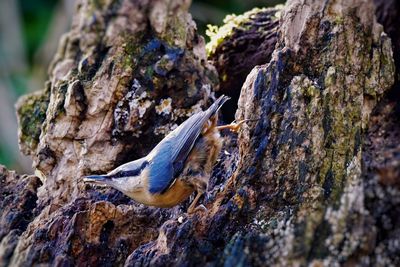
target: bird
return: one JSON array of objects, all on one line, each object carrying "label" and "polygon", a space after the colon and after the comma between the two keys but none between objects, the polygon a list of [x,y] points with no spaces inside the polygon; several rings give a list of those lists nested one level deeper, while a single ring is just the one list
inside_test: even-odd
[{"label": "bird", "polygon": [[167,135],[153,148],[147,156],[124,164],[103,175],[90,175],[84,177],[84,181],[113,187],[134,200],[145,205],[166,208],[176,206],[191,196],[193,192],[198,192],[186,212],[193,213],[200,209],[207,209],[202,205],[197,206],[199,199],[207,190],[213,167],[222,148],[222,138],[219,132],[223,129],[229,129],[236,133],[246,120],[231,123],[227,125],[217,126],[219,110],[230,97],[222,95],[206,110],[195,113]]}]

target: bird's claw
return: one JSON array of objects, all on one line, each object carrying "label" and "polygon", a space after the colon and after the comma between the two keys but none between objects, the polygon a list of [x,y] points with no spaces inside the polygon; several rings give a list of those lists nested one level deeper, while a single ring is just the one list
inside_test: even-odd
[{"label": "bird's claw", "polygon": [[202,204],[201,204],[195,208],[194,211],[194,212],[199,211],[207,212],[209,210]]},{"label": "bird's claw", "polygon": [[202,204],[200,204],[200,205],[193,209],[188,210],[188,214],[193,214],[197,212],[198,211],[206,212],[209,210]]},{"label": "bird's claw", "polygon": [[211,197],[209,192],[205,192],[204,195],[204,202],[208,203],[209,199],[210,201],[210,197]]},{"label": "bird's claw", "polygon": [[231,132],[238,133],[240,128],[241,128],[242,124],[249,121],[257,121],[260,119],[245,119],[238,121],[234,120],[231,124],[220,126],[219,126],[216,128],[220,130],[225,129],[229,129]]}]

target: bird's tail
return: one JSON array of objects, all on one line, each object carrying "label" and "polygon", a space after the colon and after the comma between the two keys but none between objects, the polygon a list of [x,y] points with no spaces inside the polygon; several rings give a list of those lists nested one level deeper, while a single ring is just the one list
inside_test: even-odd
[{"label": "bird's tail", "polygon": [[230,99],[230,97],[223,95],[221,95],[208,109],[210,113],[210,116],[214,115],[223,105],[224,103]]}]

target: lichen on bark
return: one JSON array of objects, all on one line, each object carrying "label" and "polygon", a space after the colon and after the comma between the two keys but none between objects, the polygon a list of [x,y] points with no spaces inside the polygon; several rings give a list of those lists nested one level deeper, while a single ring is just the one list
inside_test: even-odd
[{"label": "lichen on bark", "polygon": [[[240,144],[243,161],[238,168],[246,170],[240,176],[239,183],[253,183],[262,189],[259,210],[277,210],[285,214],[276,224],[283,225],[276,234],[271,228],[266,238],[275,240],[275,244],[279,249],[261,256],[273,263],[300,265],[320,262],[326,264],[342,264],[359,257],[360,251],[368,250],[369,241],[373,239],[364,225],[371,218],[365,215],[361,169],[362,134],[367,125],[370,112],[385,92],[394,82],[394,69],[390,40],[382,31],[382,27],[372,20],[374,9],[372,3],[356,1],[334,1],[301,3],[289,0],[281,19],[280,38],[272,59],[268,66],[254,69],[243,88],[239,105],[238,119],[260,117],[261,121],[243,133]],[[269,226],[276,217],[264,213],[263,217],[273,217],[264,223]],[[249,167],[247,162],[251,162],[255,173],[247,174]],[[262,196],[273,198],[267,203]]]}]

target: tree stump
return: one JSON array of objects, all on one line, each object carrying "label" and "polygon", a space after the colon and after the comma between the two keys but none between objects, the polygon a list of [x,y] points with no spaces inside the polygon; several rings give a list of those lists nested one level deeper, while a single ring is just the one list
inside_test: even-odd
[{"label": "tree stump", "polygon": [[[251,11],[216,43],[210,56],[212,64],[207,61],[204,41],[197,33],[188,11],[189,1],[176,0],[91,2],[82,0],[78,4],[71,31],[64,36],[49,72],[49,80],[42,92],[22,98],[18,104],[21,150],[32,156],[37,176],[18,176],[1,168],[2,185],[0,261],[2,265],[25,266],[38,264],[92,266],[222,265],[287,266],[326,265],[399,265],[398,209],[395,204],[400,195],[398,146],[395,135],[383,137],[394,146],[391,155],[394,168],[376,169],[373,165],[388,156],[379,144],[379,129],[393,131],[396,127],[379,127],[383,118],[392,118],[395,104],[385,109],[386,93],[396,80],[391,40],[376,21],[374,1],[346,0],[289,0],[284,7]],[[112,189],[95,189],[82,183],[81,175],[105,172],[124,162],[143,156],[166,134],[194,112],[207,106],[218,91],[218,75],[213,63],[218,70],[223,93],[240,95],[235,119],[249,119],[237,137],[227,133],[223,150],[213,173],[209,198],[202,200],[208,210],[190,215],[185,213],[187,202],[170,210],[141,206]],[[254,58],[239,66],[233,62],[254,52]],[[390,203],[391,210],[384,210],[384,203]],[[231,107],[230,116],[236,103],[227,103]],[[241,89],[237,86],[247,76]],[[231,92],[228,84],[236,85]],[[24,223],[16,223],[21,216]]]}]

